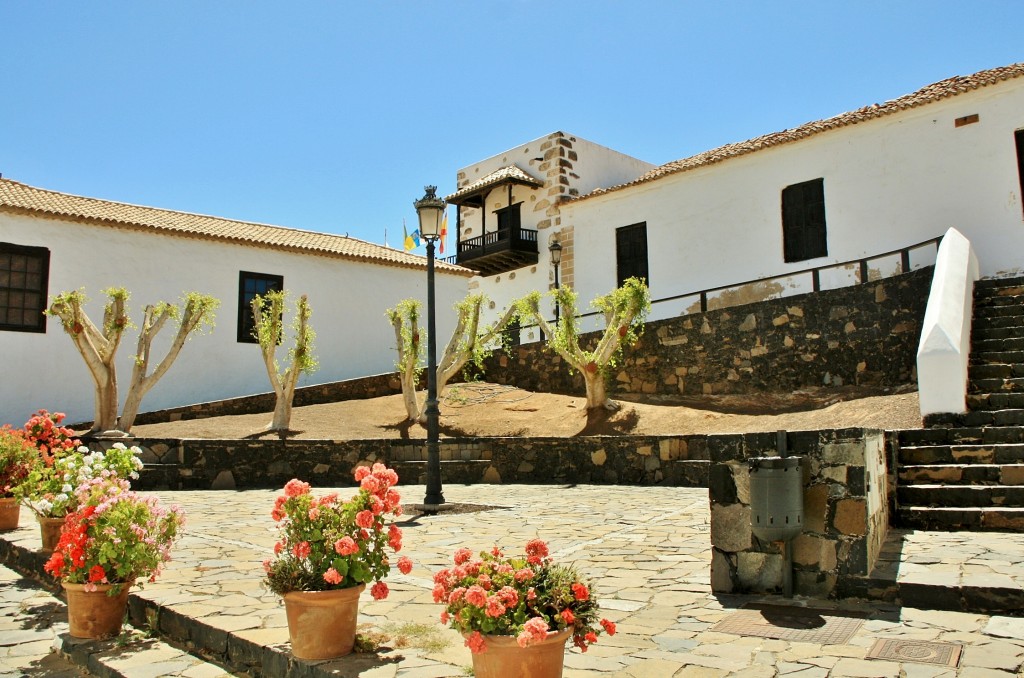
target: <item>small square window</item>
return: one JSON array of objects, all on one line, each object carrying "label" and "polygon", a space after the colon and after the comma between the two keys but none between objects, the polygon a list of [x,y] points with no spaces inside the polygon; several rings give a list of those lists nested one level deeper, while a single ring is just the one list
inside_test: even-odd
[{"label": "small square window", "polygon": [[46,329],[46,318],[44,314],[48,290],[48,273],[50,254],[48,248],[20,246],[9,243],[0,243],[0,330],[44,333]]},{"label": "small square window", "polygon": [[254,334],[255,324],[252,313],[251,302],[256,295],[263,295],[270,291],[283,291],[283,276],[241,271],[240,276],[239,288],[238,329],[237,341],[241,343],[259,343]]}]

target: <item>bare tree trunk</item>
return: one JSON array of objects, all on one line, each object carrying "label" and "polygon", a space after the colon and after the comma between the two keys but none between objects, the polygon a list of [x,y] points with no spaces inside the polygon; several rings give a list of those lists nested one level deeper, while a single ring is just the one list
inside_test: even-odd
[{"label": "bare tree trunk", "polygon": [[585,381],[586,391],[587,409],[592,409],[602,407],[609,410],[614,410],[618,409],[618,405],[613,401],[608,398],[606,385],[604,376],[600,371],[592,372],[584,369],[582,373]]},{"label": "bare tree trunk", "polygon": [[108,376],[104,383],[96,383],[96,412],[91,432],[99,432],[113,430],[117,428],[118,396],[114,365],[110,364],[108,371]]},{"label": "bare tree trunk", "polygon": [[290,426],[290,420],[292,412],[292,398],[290,394],[277,397],[272,421],[268,430],[277,431],[287,431]]}]

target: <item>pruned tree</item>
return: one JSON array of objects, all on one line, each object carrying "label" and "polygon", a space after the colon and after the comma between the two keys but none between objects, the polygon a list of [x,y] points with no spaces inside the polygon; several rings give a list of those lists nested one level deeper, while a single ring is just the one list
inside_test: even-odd
[{"label": "pruned tree", "polygon": [[[509,323],[519,316],[515,305],[509,307],[498,321],[484,328],[480,328],[480,312],[487,299],[484,294],[470,294],[454,306],[458,316],[457,324],[436,368],[437,398],[442,396],[448,382],[470,361],[482,370],[484,359],[500,334]],[[423,347],[418,326],[419,312],[419,301],[405,299],[387,313],[395,331],[399,356],[397,366],[400,376],[404,401],[409,420],[422,422],[426,420],[426,403],[420,404],[416,396],[416,387],[421,366]]]},{"label": "pruned tree", "polygon": [[117,424],[118,398],[115,358],[123,333],[131,324],[124,307],[130,295],[126,288],[108,288],[102,292],[109,298],[104,310],[102,326],[98,329],[82,308],[88,300],[83,289],[60,293],[53,299],[46,314],[59,317],[65,331],[70,337],[83,358],[95,384],[95,408],[92,432],[114,430]]},{"label": "pruned tree", "polygon": [[255,296],[251,303],[255,327],[254,332],[260,346],[267,372],[276,396],[275,409],[268,430],[282,432],[289,430],[294,394],[300,374],[311,374],[318,369],[318,363],[314,354],[314,343],[315,333],[309,323],[311,311],[306,294],[298,300],[292,324],[294,345],[288,352],[289,365],[282,371],[274,355],[283,335],[283,321],[287,292],[282,290]]},{"label": "pruned tree", "polygon": [[[180,305],[163,302],[145,307],[143,320],[140,330],[132,375],[122,412],[117,427],[125,433],[129,432],[137,415],[143,398],[164,375],[178,356],[185,343],[192,334],[214,326],[216,310],[221,302],[216,298],[196,292],[189,292],[184,297]],[[178,329],[165,356],[154,369],[151,374],[147,374],[150,364],[152,341],[168,321],[178,321]]]},{"label": "pruned tree", "polygon": [[587,408],[617,409],[618,405],[607,397],[606,379],[610,368],[615,365],[624,347],[634,345],[643,331],[645,319],[650,310],[649,290],[643,280],[630,277],[617,289],[592,301],[591,305],[603,313],[606,327],[593,350],[583,350],[579,344],[579,325],[577,315],[577,294],[569,287],[562,287],[552,292],[560,310],[560,319],[556,327],[552,328],[540,311],[541,292],[534,292],[516,302],[521,316],[535,321],[550,339],[548,346],[557,353],[573,368],[582,374],[585,382]]},{"label": "pruned tree", "polygon": [[[92,433],[118,430],[127,433],[133,424],[143,397],[168,370],[191,333],[204,326],[213,324],[213,314],[220,301],[210,296],[192,292],[185,294],[182,308],[164,301],[145,307],[133,372],[122,417],[118,419],[118,390],[115,357],[125,330],[134,326],[127,314],[126,305],[131,294],[124,288],[108,288],[102,292],[109,298],[104,310],[102,326],[98,327],[91,321],[84,309],[87,298],[83,289],[58,294],[53,299],[46,314],[58,317],[87,365],[95,385],[95,409]],[[178,332],[167,354],[151,374],[147,375],[152,341],[166,322],[181,317]]]}]

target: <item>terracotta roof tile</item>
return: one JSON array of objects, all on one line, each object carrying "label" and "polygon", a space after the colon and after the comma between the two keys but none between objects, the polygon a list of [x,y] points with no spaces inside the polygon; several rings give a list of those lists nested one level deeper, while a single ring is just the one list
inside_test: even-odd
[{"label": "terracotta roof tile", "polygon": [[[0,177],[0,210],[47,215],[119,227],[160,232],[172,235],[226,241],[253,246],[358,260],[390,266],[426,268],[426,258],[349,237],[135,205],[73,195],[37,188]],[[472,274],[469,269],[437,261],[437,271],[468,276]]]},{"label": "terracotta roof tile", "polygon": [[508,182],[514,182],[538,187],[544,185],[543,181],[533,177],[515,165],[510,165],[501,168],[471,183],[445,198],[449,203],[462,197],[476,193],[488,187]]},{"label": "terracotta roof tile", "polygon": [[742,142],[725,145],[684,159],[667,163],[651,170],[632,181],[611,187],[599,189],[574,200],[581,200],[656,180],[674,174],[718,163],[728,159],[803,139],[824,132],[893,114],[902,111],[935,102],[1008,80],[1024,76],[1024,62],[1012,65],[986,70],[967,76],[956,76],[927,86],[915,92],[881,104],[875,104],[826,119],[807,123],[796,128],[773,133]]}]

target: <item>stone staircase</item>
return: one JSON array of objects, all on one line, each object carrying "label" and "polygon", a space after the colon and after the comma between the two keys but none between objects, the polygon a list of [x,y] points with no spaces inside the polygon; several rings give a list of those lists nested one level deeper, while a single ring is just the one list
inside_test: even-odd
[{"label": "stone staircase", "polygon": [[899,431],[896,526],[907,528],[934,530],[982,530],[1024,532],[1024,278],[977,281],[975,285],[968,390],[968,413],[929,415],[925,421],[926,429]]}]

